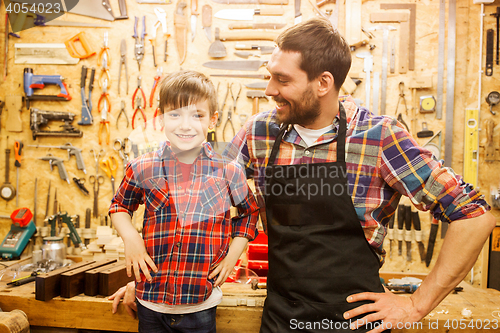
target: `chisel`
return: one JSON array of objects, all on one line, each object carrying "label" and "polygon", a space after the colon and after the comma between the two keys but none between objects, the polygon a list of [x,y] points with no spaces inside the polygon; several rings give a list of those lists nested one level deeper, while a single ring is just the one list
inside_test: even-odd
[{"label": "chisel", "polygon": [[411,229],[412,221],[411,206],[404,206],[405,214],[405,233],[404,238],[406,242],[407,256],[406,260],[411,263],[411,244],[412,236]]},{"label": "chisel", "polygon": [[439,226],[439,222],[436,218],[432,218],[431,228],[429,238],[427,251],[425,260],[426,264],[427,268],[430,264],[432,258],[434,246]]},{"label": "chisel", "polygon": [[389,222],[387,232],[387,236],[389,240],[389,258],[392,258],[392,248],[394,237],[394,225],[395,215],[394,213]]},{"label": "chisel", "polygon": [[402,254],[402,247],[404,232],[404,228],[403,230],[405,219],[405,210],[404,205],[399,205],[398,208],[397,216],[398,228],[397,232],[396,237],[398,241],[398,255],[401,256]]},{"label": "chisel", "polygon": [[425,247],[422,240],[422,235],[421,224],[418,211],[416,211],[411,213],[412,215],[412,221],[415,231],[415,239],[418,245],[421,262],[424,262],[426,256]]}]

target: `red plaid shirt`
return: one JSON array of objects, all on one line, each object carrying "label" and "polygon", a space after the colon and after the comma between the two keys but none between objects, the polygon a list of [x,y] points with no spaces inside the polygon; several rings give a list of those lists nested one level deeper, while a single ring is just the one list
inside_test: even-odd
[{"label": "red plaid shirt", "polygon": [[[245,237],[252,241],[257,236],[258,207],[241,168],[237,162],[222,157],[214,152],[210,144],[204,144],[198,157],[193,164],[188,182],[183,182],[180,164],[167,142],[161,146],[159,150],[138,157],[127,165],[126,174],[110,206],[109,213],[126,212],[131,215],[141,203],[146,205],[144,214],[143,237],[147,251],[159,269],[157,273],[151,272],[153,280],[149,282],[144,281],[136,285],[136,296],[143,300],[171,305],[200,303],[208,298],[212,290],[212,281],[208,281],[208,274],[227,254],[231,237]],[[230,209],[232,205],[238,209],[238,216],[231,218]]]}]

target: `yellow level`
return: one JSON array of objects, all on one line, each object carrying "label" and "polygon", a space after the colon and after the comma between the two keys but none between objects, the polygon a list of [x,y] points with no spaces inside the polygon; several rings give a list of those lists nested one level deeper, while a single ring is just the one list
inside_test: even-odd
[{"label": "yellow level", "polygon": [[479,132],[478,134],[479,126],[479,109],[466,109],[465,115],[464,156],[464,168],[463,177],[465,182],[477,185],[478,183],[478,166]]}]

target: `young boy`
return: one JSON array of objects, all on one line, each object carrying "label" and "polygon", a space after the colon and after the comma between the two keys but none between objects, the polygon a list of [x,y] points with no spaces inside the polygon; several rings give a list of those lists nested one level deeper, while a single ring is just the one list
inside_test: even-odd
[{"label": "young boy", "polygon": [[[237,163],[217,155],[205,140],[208,130],[214,127],[217,120],[215,89],[210,80],[200,73],[192,71],[181,71],[169,75],[159,84],[160,107],[168,140],[156,151],[141,156],[127,164],[125,177],[113,199],[109,211],[113,224],[124,241],[127,271],[129,277],[133,268],[136,279],[136,291],[139,325],[139,332],[216,332],[215,311],[222,298],[222,293],[219,286],[226,280],[248,242],[257,236],[258,208],[241,168]],[[131,223],[131,216],[141,203],[146,205],[143,224],[142,239]],[[239,215],[231,219],[230,206],[237,207]]]}]

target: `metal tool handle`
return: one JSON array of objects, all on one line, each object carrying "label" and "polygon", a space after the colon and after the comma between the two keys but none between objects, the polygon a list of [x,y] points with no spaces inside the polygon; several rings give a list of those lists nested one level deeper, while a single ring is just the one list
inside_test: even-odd
[{"label": "metal tool handle", "polygon": [[[83,90],[85,87],[86,78],[87,74],[87,68],[84,64],[82,67],[81,74],[81,81],[80,85]],[[83,100],[82,101],[83,103]]]},{"label": "metal tool handle", "polygon": [[131,37],[136,38],[138,37],[137,32],[138,19],[140,19],[136,16],[135,15],[134,31],[134,35]]},{"label": "metal tool handle", "polygon": [[70,183],[67,172],[64,165],[62,160],[58,161],[53,161],[52,163],[56,164],[58,168],[59,175],[61,179],[68,182],[68,184]]},{"label": "metal tool handle", "polygon": [[119,3],[120,17],[114,18],[117,19],[127,19],[128,17],[127,8],[125,0],[119,0]]},{"label": "metal tool handle", "polygon": [[9,167],[10,161],[9,163],[10,157],[10,149],[6,149],[5,152],[6,157],[5,160],[5,182],[8,183],[9,183]]},{"label": "metal tool handle", "polygon": [[147,34],[146,31],[145,14],[143,17],[143,29],[141,37],[143,40],[146,34]]}]

